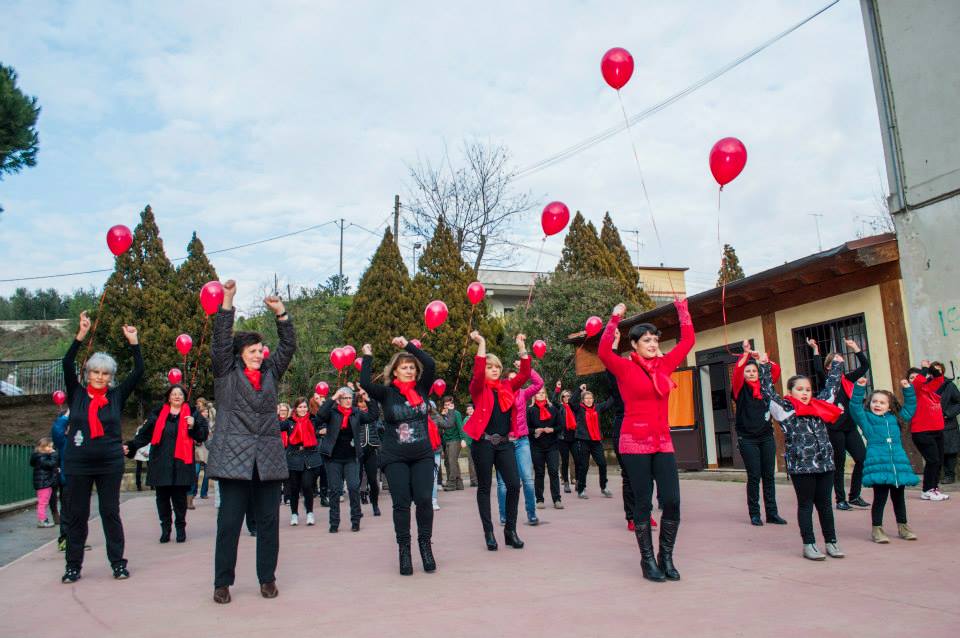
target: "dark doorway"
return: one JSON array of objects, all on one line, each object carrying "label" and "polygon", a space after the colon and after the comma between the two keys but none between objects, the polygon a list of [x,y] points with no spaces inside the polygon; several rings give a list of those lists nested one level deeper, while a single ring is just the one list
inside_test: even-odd
[{"label": "dark doorway", "polygon": [[731,396],[732,388],[732,367],[744,350],[741,344],[729,344],[729,345],[702,351],[696,353],[696,362],[699,367],[705,367],[709,370],[711,404],[708,409],[712,409],[714,428],[714,441],[717,457],[717,463],[719,467],[743,469],[744,465],[736,441],[735,421],[736,423],[735,406]]}]

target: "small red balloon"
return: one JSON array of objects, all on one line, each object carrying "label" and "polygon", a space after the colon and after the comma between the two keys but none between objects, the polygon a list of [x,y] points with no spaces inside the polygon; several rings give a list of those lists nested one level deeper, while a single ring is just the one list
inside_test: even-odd
[{"label": "small red balloon", "polygon": [[222,284],[218,281],[210,281],[203,286],[200,292],[200,302],[207,315],[212,315],[217,312],[224,299],[224,290]]},{"label": "small red balloon", "polygon": [[335,348],[330,354],[330,361],[337,371],[341,371],[347,364],[347,353],[341,348]]},{"label": "small red balloon", "polygon": [[176,385],[181,383],[183,376],[181,371],[177,368],[173,368],[169,370],[167,377],[170,385]]},{"label": "small red balloon", "polygon": [[422,349],[422,343],[417,339],[413,339],[409,342],[419,349]]},{"label": "small red balloon", "polygon": [[427,305],[424,312],[425,323],[428,329],[432,331],[444,323],[448,316],[448,309],[445,303],[440,300],[434,300]]},{"label": "small red balloon", "polygon": [[532,348],[533,353],[538,359],[542,359],[545,355],[547,351],[547,344],[542,340],[538,340],[533,343]]},{"label": "small red balloon", "polygon": [[447,386],[443,379],[436,379],[432,387],[432,392],[438,396],[442,396],[445,392]]},{"label": "small red balloon", "polygon": [[182,356],[186,356],[192,348],[192,339],[189,334],[183,333],[178,336],[175,343],[178,351]]},{"label": "small red balloon", "polygon": [[745,146],[738,138],[728,137],[717,141],[709,153],[709,161],[710,169],[715,179],[721,188],[739,175],[745,166],[747,159],[747,152]]},{"label": "small red balloon", "polygon": [[542,211],[541,224],[544,232],[547,237],[561,232],[568,224],[570,217],[569,209],[563,202],[555,201],[546,205]]},{"label": "small red balloon", "polygon": [[129,249],[132,244],[133,238],[131,231],[127,226],[121,225],[115,225],[108,230],[106,237],[108,247],[112,254],[118,256]]},{"label": "small red balloon", "polygon": [[268,358],[270,355],[270,350],[268,346],[264,345],[262,348],[262,354],[264,359]]},{"label": "small red balloon", "polygon": [[634,61],[632,55],[625,49],[618,47],[608,50],[604,55],[601,62],[601,70],[604,80],[614,89],[619,90],[628,83],[634,70]]},{"label": "small red balloon", "polygon": [[324,397],[328,396],[330,389],[329,385],[326,382],[322,381],[317,383],[315,387],[315,391],[319,396]]},{"label": "small red balloon", "polygon": [[468,299],[473,306],[481,302],[485,297],[485,288],[482,283],[478,281],[474,281],[467,287],[467,295]]},{"label": "small red balloon", "polygon": [[600,333],[603,328],[603,323],[600,317],[596,316],[592,316],[585,322],[585,330],[588,338]]},{"label": "small red balloon", "polygon": [[362,366],[362,359],[355,359],[352,363],[354,368],[359,372],[361,370]]},{"label": "small red balloon", "polygon": [[67,397],[65,393],[61,390],[57,390],[52,393],[52,399],[55,405],[59,406],[65,403]]}]

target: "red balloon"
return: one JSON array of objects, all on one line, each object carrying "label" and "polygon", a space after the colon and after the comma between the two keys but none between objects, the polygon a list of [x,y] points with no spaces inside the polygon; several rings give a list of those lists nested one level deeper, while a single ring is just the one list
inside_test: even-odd
[{"label": "red balloon", "polygon": [[189,334],[183,333],[178,336],[175,343],[178,351],[182,356],[186,356],[192,348],[192,339]]},{"label": "red balloon", "polygon": [[613,88],[618,90],[628,83],[632,75],[634,68],[634,61],[632,55],[625,49],[617,47],[609,50],[604,54],[601,63],[601,70],[604,80]]},{"label": "red balloon", "polygon": [[541,225],[546,236],[550,236],[561,232],[568,225],[570,214],[568,207],[563,202],[555,201],[546,205],[543,210],[541,218]]},{"label": "red balloon", "polygon": [[438,396],[442,396],[445,392],[447,386],[443,379],[436,379],[431,389],[434,394]]},{"label": "red balloon", "polygon": [[264,359],[268,358],[270,355],[270,350],[268,346],[264,345],[262,348],[262,354]]},{"label": "red balloon", "polygon": [[426,325],[429,330],[434,330],[445,322],[448,316],[448,309],[445,303],[440,300],[434,300],[428,304],[425,309],[424,316]]},{"label": "red balloon", "polygon": [[222,284],[218,281],[213,280],[207,283],[203,286],[200,292],[200,302],[207,315],[212,315],[217,312],[224,299],[224,290]]},{"label": "red balloon", "polygon": [[341,371],[346,364],[346,353],[339,347],[332,350],[330,354],[330,360],[335,369]]},{"label": "red balloon", "polygon": [[322,397],[328,396],[330,389],[329,385],[326,382],[322,381],[316,384],[315,388],[315,392]]},{"label": "red balloon", "polygon": [[177,368],[173,368],[169,370],[167,377],[170,384],[173,385],[180,384],[182,380],[183,376],[181,371]]},{"label": "red balloon", "polygon": [[534,354],[538,359],[542,359],[545,355],[547,350],[547,344],[542,340],[536,340],[532,346],[532,350]]},{"label": "red balloon", "polygon": [[116,256],[118,256],[129,249],[132,244],[133,238],[131,231],[127,226],[121,225],[115,225],[108,230],[106,237],[107,244],[110,251]]},{"label": "red balloon", "polygon": [[422,349],[422,343],[417,339],[413,339],[409,341],[409,342],[419,349]]},{"label": "red balloon", "polygon": [[357,359],[357,353],[355,349],[352,345],[346,345],[341,348],[347,356],[347,361],[346,365],[353,364]]},{"label": "red balloon", "polygon": [[52,393],[52,399],[55,405],[59,406],[63,404],[66,400],[66,394],[61,390],[57,390]]},{"label": "red balloon", "polygon": [[738,138],[728,137],[717,141],[709,153],[709,163],[711,172],[721,188],[739,175],[745,166],[747,159],[747,152],[745,146]]},{"label": "red balloon", "polygon": [[603,328],[603,323],[600,317],[596,316],[592,316],[586,321],[585,330],[588,338],[600,333]]},{"label": "red balloon", "polygon": [[354,368],[359,372],[361,370],[362,366],[362,359],[354,359],[353,364]]},{"label": "red balloon", "polygon": [[468,299],[473,306],[481,302],[485,297],[485,288],[482,283],[478,281],[474,281],[467,287],[467,295]]}]

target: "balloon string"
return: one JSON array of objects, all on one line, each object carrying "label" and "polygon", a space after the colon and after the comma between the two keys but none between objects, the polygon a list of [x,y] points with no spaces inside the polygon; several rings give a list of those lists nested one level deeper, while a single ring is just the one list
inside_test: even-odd
[{"label": "balloon string", "polygon": [[89,359],[90,353],[91,353],[103,307],[106,293],[106,287],[104,290],[99,300],[97,312],[92,329],[90,332],[89,340],[87,346],[86,354],[83,362],[80,367],[81,371],[85,366],[86,360]]},{"label": "balloon string", "polygon": [[541,242],[535,268],[531,278],[526,305],[526,309],[529,310],[531,303],[533,291],[542,257],[543,251],[547,237],[545,235]]},{"label": "balloon string", "polygon": [[[657,226],[651,201],[646,187],[638,152],[634,138],[631,125],[622,98],[620,90],[618,88],[617,95],[626,127],[627,128],[634,157],[640,179],[641,186],[660,253],[662,259],[665,261],[665,252],[659,231]],[[671,291],[675,299],[680,299],[673,285],[672,278],[669,271],[665,271]]]},{"label": "balloon string", "polygon": [[721,240],[721,206],[720,208],[722,185],[718,191],[717,222],[717,238],[718,246],[721,251],[720,272],[721,294],[721,305],[724,347],[730,356],[739,356],[731,350],[728,334],[728,323],[725,305],[727,281],[726,262],[726,255]]},{"label": "balloon string", "polygon": [[463,368],[470,339],[469,335],[472,330],[472,322],[476,306],[472,304],[468,324],[468,329],[463,348],[462,349],[460,357],[460,363],[459,368],[453,389],[452,394],[455,395],[457,391]]},{"label": "balloon string", "polygon": [[[205,315],[204,327],[202,331],[200,344],[198,348],[190,383],[188,390],[187,401],[189,402],[196,381],[196,377],[200,363],[200,359],[202,355],[202,350],[206,335],[209,328],[210,317],[209,315]],[[186,368],[186,354],[184,358]],[[184,370],[185,374],[188,370]]]}]

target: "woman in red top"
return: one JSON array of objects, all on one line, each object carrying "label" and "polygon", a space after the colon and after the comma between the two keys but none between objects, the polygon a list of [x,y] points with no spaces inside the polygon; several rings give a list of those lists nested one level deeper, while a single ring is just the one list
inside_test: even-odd
[{"label": "woman in red top", "polygon": [[[673,384],[670,375],[682,362],[695,343],[694,331],[686,300],[674,301],[680,324],[680,340],[668,354],[659,357],[659,330],[651,324],[639,324],[630,328],[629,339],[632,351],[630,359],[622,359],[611,348],[626,307],[621,303],[616,306],[600,340],[597,354],[605,366],[616,378],[624,404],[624,415],[619,442],[621,459],[634,489],[636,534],[642,557],[641,565],[644,577],[651,581],[679,580],[680,576],[673,563],[672,556],[679,524],[679,483],[676,461],[668,424],[668,400]],[[660,528],[658,557],[654,558],[650,521],[654,480],[663,508]]]},{"label": "woman in red top", "polygon": [[939,483],[944,454],[944,435],[945,423],[942,409],[940,391],[946,381],[939,367],[931,367],[931,361],[923,360],[920,371],[912,367],[908,372],[908,378],[916,391],[917,407],[914,416],[910,422],[911,437],[917,449],[924,458],[924,466],[921,499],[933,501],[947,500],[950,496],[939,491]]},{"label": "woman in red top", "polygon": [[473,439],[471,454],[476,467],[478,482],[477,502],[488,551],[498,550],[490,513],[490,499],[492,472],[494,465],[506,484],[506,506],[505,543],[519,550],[523,545],[516,532],[519,495],[521,485],[514,447],[510,435],[515,418],[515,395],[530,377],[531,362],[525,346],[525,335],[519,334],[516,339],[520,360],[519,372],[512,379],[502,380],[503,368],[500,358],[486,353],[485,338],[474,330],[469,337],[478,344],[473,373],[469,389],[476,410],[464,427],[465,433]]}]

